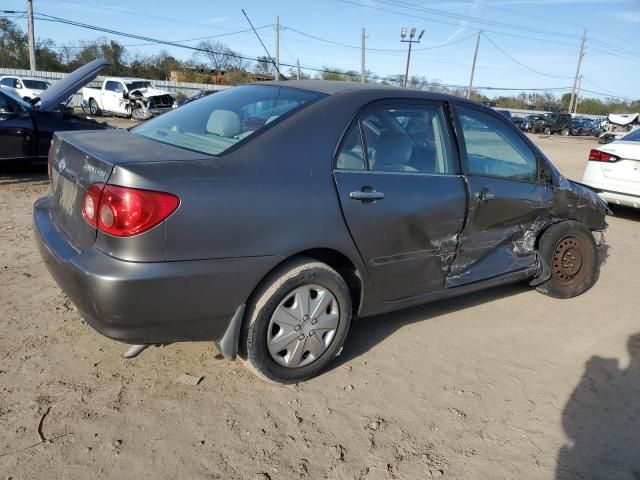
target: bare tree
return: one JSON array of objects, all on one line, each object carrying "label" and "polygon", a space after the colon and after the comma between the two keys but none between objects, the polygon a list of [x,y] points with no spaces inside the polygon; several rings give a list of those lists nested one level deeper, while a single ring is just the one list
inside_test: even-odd
[{"label": "bare tree", "polygon": [[238,54],[233,51],[226,45],[220,42],[208,40],[199,43],[197,47],[202,50],[197,55],[211,66],[212,69],[218,71],[224,71],[233,68],[237,68],[238,61],[243,59],[238,58]]}]

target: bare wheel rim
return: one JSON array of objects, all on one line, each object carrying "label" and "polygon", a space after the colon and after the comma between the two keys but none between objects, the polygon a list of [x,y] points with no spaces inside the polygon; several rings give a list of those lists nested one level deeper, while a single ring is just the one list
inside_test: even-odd
[{"label": "bare wheel rim", "polygon": [[305,366],[317,360],[329,347],[334,339],[340,318],[339,306],[335,297],[328,289],[312,284],[305,284],[288,293],[276,308],[270,320],[267,335],[267,345],[270,355],[278,364],[290,368],[297,368]]},{"label": "bare wheel rim", "polygon": [[552,273],[557,280],[565,284],[571,284],[580,280],[584,277],[585,273],[583,266],[585,258],[585,247],[583,242],[580,238],[573,236],[565,236],[557,244],[554,251],[552,263]]}]

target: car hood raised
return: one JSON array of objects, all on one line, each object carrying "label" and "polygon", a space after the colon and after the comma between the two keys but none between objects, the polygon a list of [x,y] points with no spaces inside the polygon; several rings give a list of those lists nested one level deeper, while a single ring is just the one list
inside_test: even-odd
[{"label": "car hood raised", "polygon": [[58,81],[41,94],[38,109],[42,111],[50,111],[55,109],[68,98],[88,83],[97,77],[100,71],[110,64],[104,59],[97,59],[88,63],[74,71],[64,78]]}]

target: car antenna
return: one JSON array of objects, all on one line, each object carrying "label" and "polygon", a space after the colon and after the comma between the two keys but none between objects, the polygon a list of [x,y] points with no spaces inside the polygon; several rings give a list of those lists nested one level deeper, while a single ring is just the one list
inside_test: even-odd
[{"label": "car antenna", "polygon": [[249,18],[244,9],[241,9],[243,14],[247,20],[252,29],[265,51],[268,58],[278,73],[279,77],[284,80],[288,79],[281,73],[279,69],[262,40]]}]

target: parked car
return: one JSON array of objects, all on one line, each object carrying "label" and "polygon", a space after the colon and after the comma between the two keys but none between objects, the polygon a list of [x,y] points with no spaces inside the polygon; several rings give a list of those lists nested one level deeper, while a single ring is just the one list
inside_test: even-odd
[{"label": "parked car", "polygon": [[201,90],[200,92],[190,97],[183,98],[178,100],[176,100],[176,105],[177,107],[182,106],[186,104],[205,97],[214,93],[216,93],[216,90]]},{"label": "parked car", "polygon": [[590,119],[582,118],[573,118],[571,124],[570,131],[570,135],[577,136],[591,136],[595,134],[595,128]]},{"label": "parked car", "polygon": [[598,189],[600,196],[610,203],[640,208],[640,129],[636,129],[620,139],[606,145],[591,150],[583,178],[583,183]]},{"label": "parked car", "polygon": [[512,119],[511,111],[503,109],[498,109],[497,112],[502,115],[506,118],[510,120]]},{"label": "parked car", "polygon": [[196,101],[130,129],[101,132],[63,132],[56,134],[51,153],[51,193],[35,203],[34,218],[40,251],[51,273],[91,326],[111,338],[140,345],[202,340],[213,340],[228,359],[241,355],[258,375],[277,382],[290,383],[308,379],[326,368],[341,348],[353,317],[364,317],[525,279],[546,295],[565,299],[581,294],[593,285],[598,273],[597,247],[605,227],[606,204],[594,191],[564,178],[542,152],[502,115],[480,104],[449,95],[350,82],[290,81],[239,86]]},{"label": "parked car", "polygon": [[35,104],[29,103],[11,93],[7,90],[0,89],[0,161],[46,161],[54,132],[58,131],[103,129],[107,126],[87,118],[83,118],[75,115],[64,108],[64,101],[85,84],[93,79],[108,63],[103,60],[96,60],[78,69],[43,92]]},{"label": "parked car", "polygon": [[170,110],[175,107],[175,99],[172,93],[158,88],[149,80],[133,78],[107,77],[100,88],[94,88],[86,87],[82,89],[82,103],[84,110],[95,116],[104,112],[133,118],[139,120],[143,120]]},{"label": "parked car", "polygon": [[43,91],[50,87],[51,83],[43,79],[31,77],[9,76],[2,76],[0,79],[0,90],[10,91],[15,96],[20,98],[27,102],[40,97]]},{"label": "parked car", "polygon": [[539,133],[541,132],[547,135],[551,135],[557,133],[565,136],[569,135],[572,119],[571,114],[565,113],[548,113],[533,121],[531,125],[531,133]]},{"label": "parked car", "polygon": [[528,115],[524,117],[523,123],[522,126],[522,130],[526,132],[532,132],[533,122],[541,118],[543,119],[544,117],[543,115],[537,114],[531,114],[533,115]]},{"label": "parked car", "polygon": [[522,130],[524,121],[523,118],[517,117],[512,117],[511,120],[514,124],[518,128]]}]

